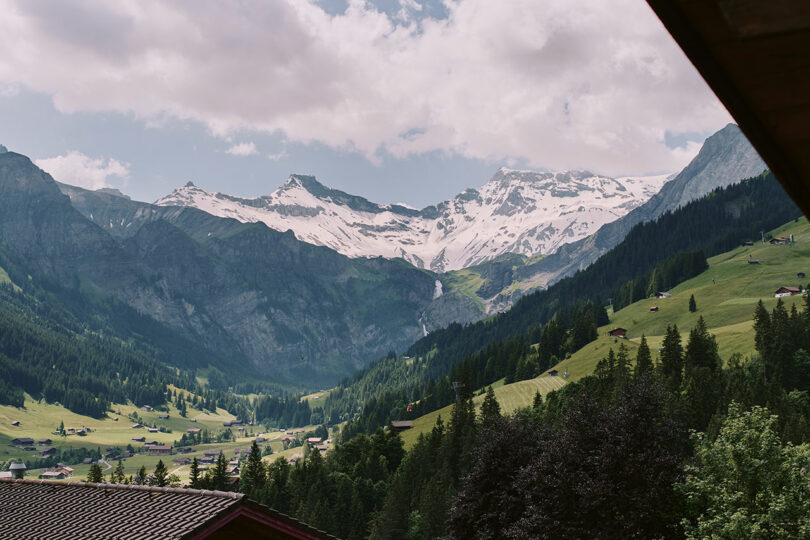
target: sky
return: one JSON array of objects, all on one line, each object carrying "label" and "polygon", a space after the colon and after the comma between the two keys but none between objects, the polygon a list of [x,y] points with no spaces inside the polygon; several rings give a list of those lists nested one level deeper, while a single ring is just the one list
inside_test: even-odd
[{"label": "sky", "polygon": [[501,167],[552,171],[582,168],[612,177],[677,172],[696,154],[703,140],[732,119],[643,0],[245,0],[237,1],[85,0],[0,0],[0,144],[26,155],[60,181],[94,189],[112,186],[139,200],[153,201],[189,181],[209,190],[251,198],[274,191],[293,173],[313,174],[326,185],[382,203],[403,203],[418,208],[444,200],[468,188],[482,185]]}]

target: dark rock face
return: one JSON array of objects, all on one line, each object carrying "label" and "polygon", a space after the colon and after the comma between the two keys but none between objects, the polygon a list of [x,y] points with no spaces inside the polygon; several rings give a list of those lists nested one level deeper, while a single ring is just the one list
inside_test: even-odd
[{"label": "dark rock face", "polygon": [[401,350],[423,334],[419,318],[433,300],[435,276],[398,260],[348,258],[329,249],[299,242],[291,232],[281,233],[260,224],[243,224],[231,219],[218,218],[192,208],[163,207],[132,201],[116,193],[90,191],[58,184],[19,153],[0,153],[0,248],[29,272],[33,279],[82,294],[92,291],[94,298],[119,302],[155,320],[176,334],[202,345],[225,366],[239,371],[241,362],[281,382],[318,385],[333,382],[393,348]]}]

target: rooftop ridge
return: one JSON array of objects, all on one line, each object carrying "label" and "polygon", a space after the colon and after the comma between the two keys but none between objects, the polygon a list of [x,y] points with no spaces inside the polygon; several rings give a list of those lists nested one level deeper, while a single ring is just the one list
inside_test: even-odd
[{"label": "rooftop ridge", "polygon": [[77,482],[26,478],[22,479],[0,478],[0,483],[40,485],[51,486],[74,487],[89,487],[93,488],[137,491],[194,495],[210,497],[227,498],[235,500],[239,500],[243,498],[245,494],[234,492],[227,492],[216,490],[200,490],[189,488],[164,487],[130,484],[95,483],[78,481]]}]

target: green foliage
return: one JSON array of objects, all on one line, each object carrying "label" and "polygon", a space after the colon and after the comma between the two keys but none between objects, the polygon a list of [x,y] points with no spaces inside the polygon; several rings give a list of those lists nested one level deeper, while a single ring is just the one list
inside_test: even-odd
[{"label": "green foliage", "polygon": [[104,476],[102,472],[101,467],[96,461],[95,463],[91,464],[89,472],[87,478],[87,482],[96,483],[102,483],[104,480]]},{"label": "green foliage", "polygon": [[697,307],[694,295],[691,295],[689,301],[689,311],[693,313],[697,311]]},{"label": "green foliage", "polygon": [[696,434],[693,439],[696,457],[695,464],[686,466],[686,481],[678,486],[687,507],[687,516],[682,523],[687,538],[720,538],[737,539],[760,538],[805,538],[810,536],[810,486],[807,472],[810,468],[810,448],[807,444],[797,447],[782,443],[777,433],[777,420],[766,408],[754,407],[748,412],[736,403],[732,403],[716,439],[712,441],[703,434]]},{"label": "green foliage", "polygon": [[169,483],[167,479],[168,475],[168,471],[161,458],[158,462],[150,480],[150,485],[160,487],[166,487]]}]

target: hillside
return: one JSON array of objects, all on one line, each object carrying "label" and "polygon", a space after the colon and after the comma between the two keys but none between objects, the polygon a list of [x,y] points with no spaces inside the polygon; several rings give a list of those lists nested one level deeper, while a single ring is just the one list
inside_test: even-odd
[{"label": "hillside", "polygon": [[[639,301],[611,314],[611,324],[599,328],[599,339],[554,367],[561,371],[568,370],[573,381],[591,373],[599,359],[605,356],[609,348],[618,346],[614,339],[606,335],[611,328],[620,327],[628,330],[628,347],[635,348],[644,333],[653,351],[659,347],[668,325],[676,324],[683,337],[694,326],[699,316],[703,316],[711,332],[717,336],[721,358],[726,361],[735,352],[749,357],[754,350],[753,315],[756,304],[761,300],[769,311],[778,301],[773,294],[782,285],[805,288],[809,280],[796,277],[801,272],[807,274],[810,267],[810,225],[805,217],[766,233],[773,238],[794,235],[795,245],[777,245],[763,244],[755,237],[753,246],[742,246],[708,259],[709,269],[701,274],[678,285],[670,290],[672,297],[660,299],[652,298]],[[788,309],[794,304],[800,309],[804,301],[801,295],[782,298]],[[691,295],[695,296],[697,307],[696,313],[689,313],[688,304]],[[749,257],[759,260],[759,264],[747,264]],[[651,306],[658,306],[659,312],[649,312]]]}]

